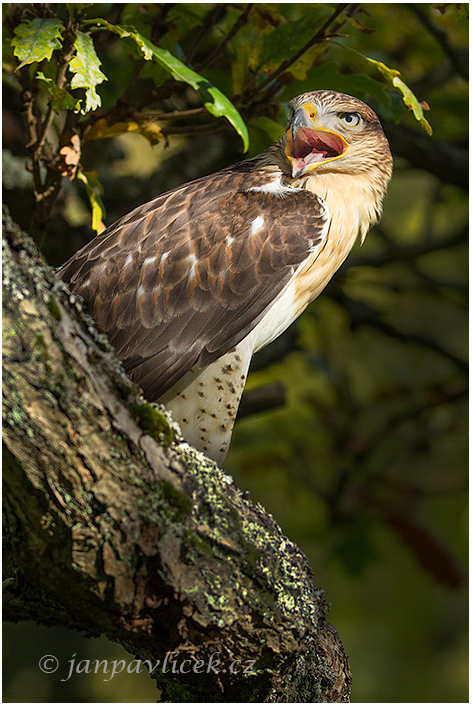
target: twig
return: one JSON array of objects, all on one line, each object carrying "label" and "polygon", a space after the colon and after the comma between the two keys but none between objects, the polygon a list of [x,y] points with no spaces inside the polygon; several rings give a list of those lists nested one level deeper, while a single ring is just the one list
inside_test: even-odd
[{"label": "twig", "polygon": [[258,93],[274,81],[307,52],[312,47],[316,44],[327,39],[326,34],[328,29],[344,10],[349,7],[349,3],[345,3],[343,4],[338,4],[336,8],[328,19],[309,41],[293,56],[285,61],[261,84],[257,88]]},{"label": "twig", "polygon": [[427,337],[420,334],[402,332],[390,324],[382,320],[375,310],[371,307],[363,302],[354,300],[347,296],[340,290],[333,287],[328,287],[325,291],[329,296],[342,305],[343,308],[351,318],[354,326],[368,325],[380,331],[384,334],[404,342],[414,343],[435,352],[452,361],[461,372],[467,374],[468,372],[468,364],[451,352],[442,347],[439,343]]},{"label": "twig", "polygon": [[[34,95],[35,89],[29,77],[29,69],[20,71],[20,79],[25,89],[23,94],[26,122],[30,139],[28,145],[32,158],[32,167],[35,202],[35,207],[31,225],[31,233],[38,245],[41,245],[53,205],[59,191],[62,179],[61,173],[56,170],[55,160],[47,143],[47,135],[53,121],[54,113],[51,102],[42,121]],[[75,50],[74,45],[78,26],[69,24],[66,31],[62,50],[57,53],[57,62],[56,83],[59,88],[63,88],[67,81],[66,75],[70,60]],[[41,176],[41,163],[45,164],[47,170],[44,183]],[[65,135],[67,120],[63,133]]]},{"label": "twig", "polygon": [[208,114],[207,108],[202,107],[190,109],[178,111],[180,110],[165,113],[153,112],[152,111],[133,114],[137,118],[143,118],[147,119],[151,118],[155,120],[172,120]]},{"label": "twig", "polygon": [[468,68],[459,56],[457,52],[450,44],[446,32],[430,18],[419,4],[413,3],[410,6],[412,11],[416,16],[420,22],[430,33],[436,40],[450,60],[458,74],[464,78],[467,82],[469,75]]},{"label": "twig", "polygon": [[176,134],[189,134],[198,133],[213,132],[217,132],[221,131],[225,129],[224,125],[221,121],[221,125],[217,125],[213,122],[209,123],[201,124],[194,125],[180,126],[170,126],[163,131],[165,135]]},{"label": "twig", "polygon": [[210,28],[215,25],[227,10],[225,5],[221,4],[217,4],[213,11],[209,15],[203,24],[191,48],[187,53],[186,64],[190,65],[200,43]]},{"label": "twig", "polygon": [[226,37],[218,47],[217,47],[196,67],[196,71],[200,72],[209,65],[224,52],[228,44],[244,25],[247,23],[249,15],[253,7],[254,3],[248,3],[245,10],[241,14]]},{"label": "twig", "polygon": [[[59,88],[63,88],[66,83],[66,73],[71,59],[75,50],[75,41],[78,27],[74,25],[68,27],[68,31],[65,38],[63,50],[58,53],[56,79],[56,84]],[[52,98],[50,104],[41,128],[37,143],[30,148],[39,153],[43,146],[54,116],[54,112],[52,106]]]},{"label": "twig", "polygon": [[[400,246],[394,245],[389,240],[389,251],[370,257],[351,257],[348,264],[344,264],[340,269],[346,269],[352,267],[372,267],[376,268],[394,262],[402,261],[409,262],[423,255],[445,249],[453,248],[466,242],[468,235],[468,226],[464,226],[459,232],[448,238],[438,241],[439,240],[432,241],[428,240],[409,246]],[[378,225],[375,232],[379,233],[382,232]]]},{"label": "twig", "polygon": [[286,393],[285,386],[280,382],[276,381],[258,387],[248,391],[243,394],[237,415],[237,420],[247,416],[267,411],[284,405],[286,401]]},{"label": "twig", "polygon": [[[24,87],[22,98],[24,107],[24,117],[29,138],[27,148],[29,149],[38,142],[38,127],[39,119],[35,112],[36,106],[34,98],[33,89],[30,81],[28,67],[24,67],[20,73],[20,80]],[[40,193],[42,185],[40,171],[40,165],[38,155],[32,151],[32,163],[31,168],[33,179],[34,190],[35,194]]]}]

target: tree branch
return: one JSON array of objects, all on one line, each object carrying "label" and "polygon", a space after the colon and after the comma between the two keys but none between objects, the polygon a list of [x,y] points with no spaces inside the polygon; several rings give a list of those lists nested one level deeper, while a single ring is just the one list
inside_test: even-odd
[{"label": "tree branch", "polygon": [[286,394],[285,387],[280,381],[275,381],[244,392],[237,414],[237,419],[276,408],[286,404]]},{"label": "tree branch", "polygon": [[434,140],[419,130],[389,123],[385,123],[384,128],[393,153],[398,156],[405,158],[413,167],[425,170],[438,177],[441,181],[454,184],[468,191],[468,151],[448,142]]},{"label": "tree branch", "polygon": [[202,24],[195,40],[187,53],[186,60],[186,65],[190,66],[198,48],[201,42],[212,27],[217,24],[227,11],[227,8],[220,4],[216,4],[216,6],[211,10]]},{"label": "tree branch", "polygon": [[197,73],[199,73],[205,68],[215,61],[225,50],[229,43],[239,31],[247,22],[254,3],[248,3],[245,9],[241,14],[224,40],[201,62],[200,62],[196,68]]},{"label": "tree branch", "polygon": [[469,77],[468,62],[468,52],[464,49],[462,56],[450,43],[446,32],[428,16],[421,4],[415,3],[409,5],[410,10],[415,14],[419,21],[428,31],[437,42],[451,62],[452,65],[458,74],[467,81]]},{"label": "tree branch", "polygon": [[326,294],[339,303],[351,319],[351,325],[353,328],[367,325],[380,331],[385,335],[397,339],[401,341],[414,343],[437,353],[455,364],[462,373],[467,374],[468,370],[468,366],[467,362],[463,360],[431,338],[421,334],[404,332],[382,319],[372,307],[364,302],[350,298],[336,284],[330,283],[325,290]]},{"label": "tree branch", "polygon": [[257,92],[261,91],[274,81],[307,52],[311,48],[315,45],[327,39],[326,32],[340,15],[349,7],[349,3],[339,3],[328,19],[309,41],[295,54],[284,62],[264,81],[257,87]]},{"label": "tree branch", "polygon": [[8,577],[21,577],[8,585],[13,597],[4,610],[5,619],[33,619],[48,625],[60,624],[96,635],[104,633],[141,659],[162,660],[170,651],[179,679],[156,669],[153,673],[165,701],[232,701],[337,702],[349,699],[350,671],[337,632],[325,622],[328,607],[321,590],[316,588],[306,558],[261,507],[252,505],[224,472],[183,442],[175,426],[161,409],[146,404],[126,377],[103,336],[95,331],[92,320],[81,312],[80,304],[41,262],[31,241],[6,218],[4,224],[4,341],[5,548],[3,561]]}]

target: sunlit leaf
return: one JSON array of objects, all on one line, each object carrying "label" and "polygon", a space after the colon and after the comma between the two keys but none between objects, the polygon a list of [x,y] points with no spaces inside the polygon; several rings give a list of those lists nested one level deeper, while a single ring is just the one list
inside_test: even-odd
[{"label": "sunlit leaf", "polygon": [[138,130],[134,131],[146,138],[153,146],[165,138],[164,137],[161,128],[156,122],[152,121],[139,121],[138,124]]},{"label": "sunlit leaf", "polygon": [[416,119],[429,135],[432,135],[432,127],[424,116],[423,108],[411,89],[400,79],[400,72],[394,69],[391,69],[383,63],[368,57],[363,57],[369,62],[375,65],[378,69],[392,84],[396,88],[401,92],[405,104],[413,113]]},{"label": "sunlit leaf", "polygon": [[345,47],[343,44],[343,48],[347,48],[351,51],[360,56],[369,63],[373,64],[386,79],[401,93],[404,104],[412,111],[415,117],[426,132],[430,135],[432,134],[432,129],[428,121],[424,116],[423,107],[409,87],[400,79],[400,72],[389,67],[381,61],[370,58],[352,47]]},{"label": "sunlit leaf", "polygon": [[75,89],[80,88],[86,89],[86,107],[80,112],[85,113],[98,108],[101,104],[101,100],[95,88],[99,84],[108,79],[100,70],[101,63],[96,52],[91,38],[86,34],[82,32],[78,32],[75,44],[76,54],[70,61],[69,68],[74,75],[71,81],[71,88]]},{"label": "sunlit leaf", "polygon": [[370,57],[364,56],[365,59],[370,63],[374,64],[378,69],[386,78],[392,82],[397,77],[401,75],[399,71],[395,69],[391,69],[382,62],[377,60],[371,59]]},{"label": "sunlit leaf", "polygon": [[91,126],[88,126],[84,133],[84,141],[88,142],[93,140],[110,138],[115,136],[129,132],[140,134],[148,140],[152,146],[165,138],[160,127],[155,121],[147,120],[132,120],[124,122],[119,122],[109,125],[105,118],[101,118]]},{"label": "sunlit leaf", "polygon": [[84,183],[91,206],[92,210],[92,228],[99,234],[106,228],[102,220],[105,216],[105,209],[101,197],[103,194],[103,188],[98,178],[97,172],[93,170],[89,171],[79,171],[76,177]]},{"label": "sunlit leaf", "polygon": [[54,111],[58,113],[62,110],[71,110],[76,113],[80,112],[81,104],[81,100],[75,98],[66,90],[57,86],[53,79],[47,77],[41,72],[37,72],[36,78],[46,83],[46,87],[52,99],[51,104]]},{"label": "sunlit leaf", "polygon": [[61,37],[64,27],[60,19],[54,18],[45,19],[41,18],[37,18],[31,21],[22,23],[14,30],[15,37],[11,40],[11,45],[15,56],[20,60],[19,68],[27,64],[51,59],[53,51],[62,47]]},{"label": "sunlit leaf", "polygon": [[246,151],[248,147],[249,138],[246,126],[241,116],[235,107],[227,97],[209,81],[188,67],[168,51],[154,45],[151,41],[144,37],[132,27],[124,27],[111,24],[100,18],[92,21],[98,26],[105,28],[117,34],[123,38],[128,37],[135,41],[144,58],[148,60],[154,60],[168,72],[175,80],[186,83],[194,88],[200,95],[207,110],[217,117],[225,117],[241,137]]},{"label": "sunlit leaf", "polygon": [[426,131],[430,135],[432,135],[432,127],[424,116],[424,108],[411,90],[398,76],[393,79],[393,84],[402,94],[405,105],[412,110],[416,119]]}]

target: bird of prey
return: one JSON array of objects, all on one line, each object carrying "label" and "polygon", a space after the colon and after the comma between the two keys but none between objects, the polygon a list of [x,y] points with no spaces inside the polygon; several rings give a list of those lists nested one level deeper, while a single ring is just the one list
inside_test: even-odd
[{"label": "bird of prey", "polygon": [[277,142],[255,157],[176,188],[133,210],[87,244],[58,271],[58,276],[70,284],[72,290],[82,296],[98,327],[107,334],[131,379],[139,385],[149,401],[160,401],[170,410],[186,441],[220,463],[225,458],[252,354],[278,337],[322,290],[345,259],[359,235],[362,241],[370,227],[378,221],[393,165],[388,143],[376,114],[362,100],[326,89],[301,94],[290,102],[287,129]]}]

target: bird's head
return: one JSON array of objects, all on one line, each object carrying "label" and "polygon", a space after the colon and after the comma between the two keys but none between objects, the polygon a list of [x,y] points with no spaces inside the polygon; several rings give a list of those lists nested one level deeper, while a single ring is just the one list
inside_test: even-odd
[{"label": "bird's head", "polygon": [[352,173],[356,174],[378,168],[384,174],[387,181],[390,176],[392,160],[388,143],[377,115],[370,107],[360,100],[345,94],[326,90],[320,90],[299,95],[289,103],[289,120],[287,130],[283,138],[285,155],[290,165],[292,179],[329,172]]}]

